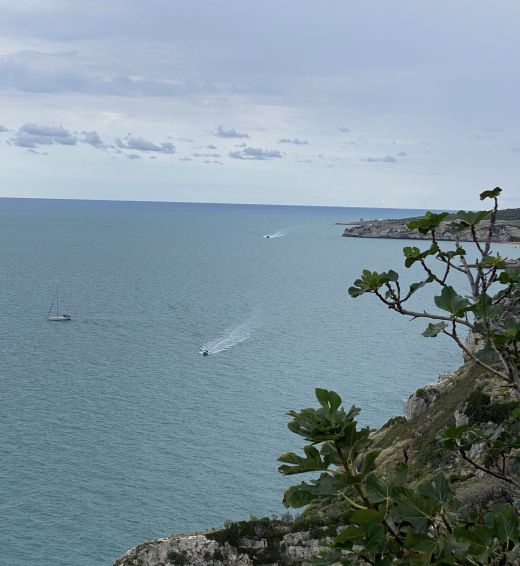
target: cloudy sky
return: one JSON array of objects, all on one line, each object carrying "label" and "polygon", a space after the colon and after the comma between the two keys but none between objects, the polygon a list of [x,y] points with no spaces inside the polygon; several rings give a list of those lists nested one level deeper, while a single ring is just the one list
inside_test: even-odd
[{"label": "cloudy sky", "polygon": [[520,206],[520,73],[520,3],[516,0],[376,0],[368,2],[345,0],[261,0],[146,0],[0,0],[0,196],[218,202],[233,202],[441,208],[478,207],[478,191],[499,185],[504,188],[504,206]]}]

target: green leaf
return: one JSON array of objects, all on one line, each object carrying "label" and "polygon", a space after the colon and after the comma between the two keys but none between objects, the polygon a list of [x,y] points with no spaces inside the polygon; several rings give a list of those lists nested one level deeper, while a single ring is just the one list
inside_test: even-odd
[{"label": "green leaf", "polygon": [[411,230],[416,230],[423,234],[428,234],[428,233],[436,230],[436,229],[448,214],[449,213],[437,213],[427,212],[424,216],[420,218],[407,223],[407,227]]},{"label": "green leaf", "polygon": [[500,305],[493,305],[493,300],[488,294],[484,293],[479,296],[478,301],[473,304],[469,310],[473,312],[482,319],[487,320],[499,316],[503,311],[503,307]]},{"label": "green leaf", "polygon": [[436,306],[441,309],[447,311],[452,314],[453,317],[458,317],[463,316],[465,312],[469,309],[470,303],[468,299],[458,295],[452,286],[447,286],[442,289],[440,296],[435,296],[434,299]]},{"label": "green leaf", "polygon": [[429,564],[436,548],[440,543],[440,539],[435,539],[424,533],[417,533],[410,529],[406,535],[405,544],[405,548],[410,549],[415,553],[421,553],[417,558],[422,564]]},{"label": "green leaf", "polygon": [[384,515],[373,509],[366,509],[364,510],[355,510],[350,517],[350,521],[359,525],[365,525],[369,523],[376,522],[380,522],[383,518]]},{"label": "green leaf", "polygon": [[351,524],[341,531],[336,537],[334,541],[335,544],[342,545],[346,543],[353,543],[362,539],[365,533],[363,528],[359,526]]},{"label": "green leaf", "polygon": [[384,285],[398,280],[399,276],[397,272],[390,270],[387,272],[372,272],[368,270],[363,270],[361,277],[354,282],[354,286],[350,287],[348,290],[349,295],[354,298],[358,297],[368,292],[373,293],[377,292]]},{"label": "green leaf", "polygon": [[501,188],[497,187],[496,188],[489,190],[483,191],[480,195],[480,200],[484,200],[487,198],[498,198],[502,191]]},{"label": "green leaf", "polygon": [[439,253],[441,248],[436,244],[432,244],[426,251],[422,251],[417,247],[407,247],[403,248],[403,253],[405,257],[405,267],[410,268],[415,262],[424,260],[426,257],[435,255]]},{"label": "green leaf", "polygon": [[456,221],[455,223],[464,229],[477,226],[482,220],[489,216],[489,211],[480,211],[476,212],[459,210],[456,215]]},{"label": "green leaf", "polygon": [[318,479],[307,482],[302,482],[298,485],[289,487],[284,494],[284,505],[288,507],[300,508],[309,504],[317,500],[326,500],[335,497],[341,487],[345,487],[342,483],[337,481],[337,477],[332,476],[324,473]]},{"label": "green leaf", "polygon": [[381,551],[385,544],[386,540],[386,536],[384,528],[382,524],[378,522],[370,522],[365,527],[365,533],[364,546],[366,551],[373,553]]},{"label": "green leaf", "polygon": [[375,462],[377,458],[381,452],[381,450],[373,450],[366,453],[363,458],[360,473],[363,476],[367,475],[367,474],[375,469]]},{"label": "green leaf", "polygon": [[409,489],[403,488],[392,490],[392,497],[398,504],[391,509],[391,514],[394,520],[407,522],[420,532],[426,532],[431,525],[434,517],[439,510],[440,504],[430,499],[421,496]]},{"label": "green leaf", "polygon": [[519,542],[520,535],[518,515],[512,505],[502,504],[497,504],[492,507],[490,512],[486,517],[486,524],[492,523],[493,531],[500,541],[507,546],[510,541],[515,542]]},{"label": "green leaf", "polygon": [[487,268],[494,267],[498,269],[503,269],[507,266],[504,258],[497,254],[496,256],[492,256],[488,255],[483,257],[481,261],[479,262],[479,266]]},{"label": "green leaf", "polygon": [[389,497],[389,486],[375,475],[374,473],[370,473],[365,480],[365,487],[367,491],[369,499],[372,503],[377,503],[387,501]]},{"label": "green leaf", "polygon": [[328,441],[337,441],[342,439],[349,434],[350,429],[356,425],[354,418],[361,411],[353,405],[347,413],[343,408],[337,405],[342,401],[336,393],[325,390],[318,390],[317,395],[319,395],[323,404],[319,409],[307,408],[298,412],[294,411],[289,411],[288,415],[294,418],[288,424],[288,428],[293,432],[303,437],[307,440],[313,443]]},{"label": "green leaf", "polygon": [[437,337],[439,333],[443,331],[447,326],[446,322],[443,321],[439,323],[429,323],[428,326],[424,332],[423,330],[422,336],[427,337]]},{"label": "green leaf", "polygon": [[331,412],[335,412],[340,406],[342,401],[339,395],[333,391],[329,391],[325,389],[317,388],[316,387],[315,392],[316,396],[321,406]]},{"label": "green leaf", "polygon": [[434,500],[446,508],[446,507],[453,497],[453,493],[451,489],[448,481],[443,473],[438,473],[432,481],[421,484],[417,490],[420,495]]},{"label": "green leaf", "polygon": [[409,288],[409,292],[410,296],[414,294],[417,290],[423,287],[428,283],[431,282],[426,280],[424,281],[416,282],[411,284]]},{"label": "green leaf", "polygon": [[490,529],[482,525],[474,528],[468,528],[467,525],[454,527],[453,533],[456,539],[460,541],[466,541],[470,544],[467,553],[486,563],[489,556],[492,539],[492,533]]},{"label": "green leaf", "polygon": [[305,457],[298,456],[297,454],[291,452],[283,454],[277,460],[290,465],[283,465],[279,466],[278,471],[284,475],[289,475],[308,472],[326,470],[332,461],[326,457],[322,459],[319,451],[312,445],[304,446]]},{"label": "green leaf", "polygon": [[504,270],[504,271],[500,273],[498,281],[503,284],[507,285],[520,284],[520,269],[513,269],[509,268]]}]

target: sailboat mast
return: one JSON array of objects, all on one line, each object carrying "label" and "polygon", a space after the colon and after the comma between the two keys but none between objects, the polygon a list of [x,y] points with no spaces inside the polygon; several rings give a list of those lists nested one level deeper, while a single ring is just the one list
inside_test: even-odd
[{"label": "sailboat mast", "polygon": [[59,294],[58,296],[59,291],[57,288],[56,297],[56,316],[58,316],[59,308],[58,309],[59,299]]},{"label": "sailboat mast", "polygon": [[53,300],[49,309],[48,314],[47,316],[49,317],[53,308],[55,300],[56,300],[56,295],[53,299]]}]

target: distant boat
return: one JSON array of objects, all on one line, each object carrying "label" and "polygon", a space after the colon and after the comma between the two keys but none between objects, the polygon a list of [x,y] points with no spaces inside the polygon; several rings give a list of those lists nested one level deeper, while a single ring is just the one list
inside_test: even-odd
[{"label": "distant boat", "polygon": [[209,351],[207,349],[203,349],[202,351],[202,355],[205,356],[209,355]]},{"label": "distant boat", "polygon": [[[48,318],[47,316],[48,321],[70,321],[72,317],[68,314],[62,313],[64,314],[59,314],[59,295],[57,290],[52,302],[48,314]],[[56,304],[56,314],[51,314],[54,304]]]}]

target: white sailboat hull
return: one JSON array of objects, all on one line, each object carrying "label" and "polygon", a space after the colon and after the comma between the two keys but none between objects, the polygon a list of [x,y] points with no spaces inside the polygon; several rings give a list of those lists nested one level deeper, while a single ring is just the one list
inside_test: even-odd
[{"label": "white sailboat hull", "polygon": [[57,316],[50,316],[48,317],[48,321],[71,321],[71,317],[70,316],[66,316],[61,315]]}]

